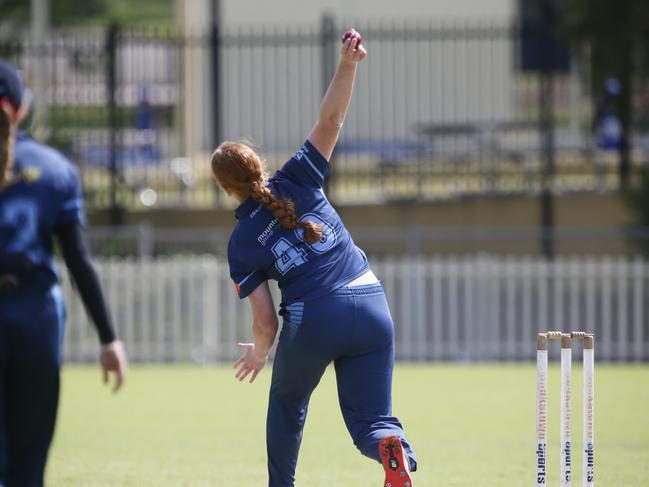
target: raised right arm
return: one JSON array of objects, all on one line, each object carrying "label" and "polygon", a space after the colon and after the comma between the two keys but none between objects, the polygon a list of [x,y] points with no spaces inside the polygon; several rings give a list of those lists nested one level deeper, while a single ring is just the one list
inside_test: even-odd
[{"label": "raised right arm", "polygon": [[345,42],[341,50],[341,58],[333,78],[321,103],[319,118],[308,136],[308,140],[329,161],[337,141],[351,100],[358,61],[362,61],[367,55],[365,48],[359,44],[360,36],[355,32]]}]

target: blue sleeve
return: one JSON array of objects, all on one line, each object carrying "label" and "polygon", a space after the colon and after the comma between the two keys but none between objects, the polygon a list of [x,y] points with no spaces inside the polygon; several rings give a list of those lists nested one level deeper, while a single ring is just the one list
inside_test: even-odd
[{"label": "blue sleeve", "polygon": [[85,218],[82,191],[79,175],[75,169],[70,168],[63,189],[63,199],[56,223],[57,226],[74,223],[85,225]]},{"label": "blue sleeve", "polygon": [[230,270],[230,275],[240,300],[246,297],[251,293],[261,284],[268,279],[262,271],[249,268],[251,267],[245,264],[245,260],[237,254],[235,247],[231,241],[228,247],[228,259]]},{"label": "blue sleeve", "polygon": [[293,157],[284,164],[281,171],[293,179],[305,185],[317,188],[322,188],[329,171],[329,163],[319,151],[307,140],[302,147]]}]

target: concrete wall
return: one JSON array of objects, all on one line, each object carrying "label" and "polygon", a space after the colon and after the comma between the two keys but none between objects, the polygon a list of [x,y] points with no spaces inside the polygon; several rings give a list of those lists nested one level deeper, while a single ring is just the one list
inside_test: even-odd
[{"label": "concrete wall", "polygon": [[[420,251],[427,254],[462,254],[484,252],[499,255],[536,255],[540,249],[536,232],[540,212],[537,197],[508,197],[507,198],[473,199],[442,203],[377,205],[342,207],[338,210],[357,243],[369,253],[404,253],[410,251]],[[556,226],[565,233],[557,243],[557,254],[569,255],[623,254],[633,252],[633,247],[619,236],[619,229],[632,223],[624,203],[616,195],[573,195],[556,198]],[[229,210],[154,210],[145,212],[135,212],[126,216],[126,225],[135,225],[146,222],[157,228],[202,229],[232,229],[235,223],[233,212]],[[95,225],[104,225],[108,223],[107,213],[92,213],[90,221]],[[581,229],[584,233],[576,234]]]},{"label": "concrete wall", "polygon": [[[514,45],[508,37],[507,25],[514,13],[514,0],[403,0],[398,2],[383,0],[292,0],[260,1],[222,0],[218,11],[226,40],[222,46],[220,97],[217,104],[213,100],[211,54],[207,43],[187,42],[180,57],[181,87],[178,99],[178,119],[181,123],[179,155],[193,157],[202,152],[211,150],[216,143],[212,120],[213,108],[218,105],[220,139],[249,139],[266,152],[291,150],[299,145],[313,124],[333,66],[326,68],[320,43],[322,17],[328,13],[336,19],[336,36],[351,24],[363,31],[372,26],[375,32],[366,32],[365,43],[371,54],[359,70],[355,95],[350,109],[342,144],[354,150],[377,143],[397,146],[405,142],[420,142],[417,126],[423,123],[485,122],[507,120],[516,117],[513,96]],[[199,39],[207,35],[212,13],[210,0],[176,0],[176,19],[181,32]],[[469,21],[472,28],[497,26],[500,30],[492,36],[464,38],[449,31],[432,39],[405,38],[398,30],[403,30],[402,19],[427,30],[461,28]],[[294,34],[299,31],[307,40],[301,44],[278,41],[260,42],[253,37],[260,34]],[[326,56],[337,60],[337,54],[327,49]],[[388,34],[377,34],[378,26],[387,29]]]},{"label": "concrete wall", "polygon": [[[515,47],[506,21],[499,23],[491,39],[451,30],[440,31],[440,26],[423,17],[422,39],[405,35],[404,25],[387,23],[382,34],[375,29],[365,33],[364,43],[368,50],[368,58],[359,66],[354,95],[346,120],[342,145],[368,148],[369,143],[391,143],[421,140],[418,131],[419,124],[442,123],[497,122],[516,118],[514,81]],[[309,42],[254,42],[243,47],[236,41],[226,43],[223,50],[221,116],[224,139],[248,138],[267,151],[290,151],[301,142],[317,118],[320,102],[335,65],[325,68],[323,64],[323,48],[319,45],[320,25],[316,22],[308,25],[303,32]],[[240,30],[229,27],[233,39],[254,39],[256,29],[248,27]],[[327,48],[333,62],[337,63],[339,45],[337,41]],[[334,29],[342,36],[344,26],[340,23]],[[362,32],[373,27],[360,24],[356,27]],[[285,32],[286,23],[278,25],[279,32]],[[452,24],[443,24],[445,29],[454,28]],[[452,140],[454,148],[458,142],[457,136]],[[266,35],[273,30],[263,28]]]},{"label": "concrete wall", "polygon": [[[224,46],[222,62],[221,117],[222,137],[226,139],[249,139],[266,151],[289,151],[300,143],[316,119],[319,105],[330,75],[324,74],[320,27],[324,13],[332,15],[336,22],[336,35],[352,24],[364,34],[369,56],[359,69],[354,97],[350,108],[342,143],[348,146],[363,147],[375,142],[398,143],[417,140],[417,126],[421,123],[493,122],[514,118],[513,79],[515,46],[509,37],[508,27],[514,11],[514,0],[428,0],[405,0],[397,2],[384,0],[314,1],[286,0],[259,2],[224,0],[221,4],[221,22],[228,39]],[[498,30],[480,37],[446,30],[432,38],[403,35],[404,21],[409,21],[408,29],[418,27],[428,32],[469,26],[473,29],[497,26]],[[299,30],[303,42],[256,41],[255,36],[287,33],[294,36]],[[377,33],[378,27],[388,33]]]},{"label": "concrete wall", "polygon": [[181,154],[191,157],[206,150],[210,150],[215,143],[213,139],[212,108],[214,106],[212,90],[212,73],[211,52],[207,49],[196,49],[196,41],[190,39],[203,39],[209,37],[212,14],[209,0],[176,0],[176,18],[179,30],[188,39],[183,46],[181,60],[181,95],[178,100],[178,111],[182,125],[182,133]]},{"label": "concrete wall", "polygon": [[466,19],[467,17],[489,19],[509,19],[513,14],[515,6],[514,0],[399,0],[285,0],[261,1],[239,0],[221,0],[223,21],[229,24],[248,24],[317,22],[324,12],[330,12],[340,18],[348,19],[399,18],[429,18],[429,17]]}]

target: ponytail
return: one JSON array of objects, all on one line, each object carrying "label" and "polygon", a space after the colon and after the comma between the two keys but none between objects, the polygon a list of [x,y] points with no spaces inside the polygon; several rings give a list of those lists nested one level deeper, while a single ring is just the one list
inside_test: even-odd
[{"label": "ponytail", "polygon": [[278,220],[282,227],[290,230],[303,229],[304,233],[304,240],[308,243],[313,244],[321,240],[323,235],[322,226],[311,221],[300,221],[296,214],[293,202],[290,199],[277,197],[265,184],[262,179],[251,182],[250,196],[259,203],[273,215]]},{"label": "ponytail", "polygon": [[3,103],[0,103],[0,188],[4,187],[10,178],[10,160],[12,157],[13,129],[13,125],[11,121],[11,116],[7,104]]}]

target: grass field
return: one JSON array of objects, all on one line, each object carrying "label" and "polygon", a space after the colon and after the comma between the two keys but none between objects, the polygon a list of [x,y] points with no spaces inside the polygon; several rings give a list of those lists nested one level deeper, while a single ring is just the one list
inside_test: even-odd
[{"label": "grass field", "polygon": [[[266,486],[264,428],[269,371],[263,371],[255,385],[236,383],[229,367],[133,367],[125,390],[115,397],[101,387],[98,369],[68,366],[65,370],[58,427],[48,466],[49,487],[175,486],[260,487]],[[534,440],[535,370],[531,364],[515,365],[400,365],[395,372],[394,407],[418,453],[420,468],[415,477],[416,486],[529,487],[534,481]],[[596,367],[596,484],[603,487],[649,487],[649,366],[601,366]],[[381,467],[357,453],[348,437],[337,406],[334,377],[330,368],[312,399],[298,467],[297,485],[301,487],[377,487],[382,485]],[[550,404],[549,485],[558,485],[558,368],[553,368],[550,379]],[[581,485],[581,390],[580,369],[574,367],[574,485]]]}]

